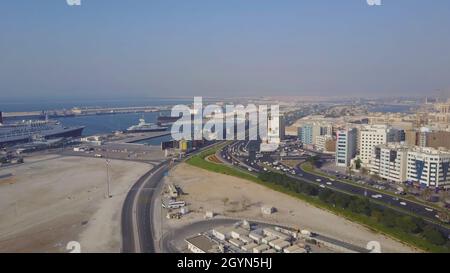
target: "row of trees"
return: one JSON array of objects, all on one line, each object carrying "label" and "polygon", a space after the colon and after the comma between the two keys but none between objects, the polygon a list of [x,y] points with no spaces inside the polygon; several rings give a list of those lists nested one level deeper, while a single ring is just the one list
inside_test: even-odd
[{"label": "row of trees", "polygon": [[371,202],[368,198],[346,194],[328,189],[323,189],[313,184],[295,179],[283,174],[269,172],[260,174],[259,178],[263,181],[281,186],[286,189],[293,192],[298,193],[317,198],[324,203],[333,207],[337,207],[343,209],[348,210],[354,213],[366,216],[386,227],[395,229],[411,235],[416,235],[425,238],[428,242],[438,246],[447,246],[450,250],[450,243],[446,237],[437,229],[432,225],[428,224],[422,219],[403,214],[392,209],[383,207]]}]

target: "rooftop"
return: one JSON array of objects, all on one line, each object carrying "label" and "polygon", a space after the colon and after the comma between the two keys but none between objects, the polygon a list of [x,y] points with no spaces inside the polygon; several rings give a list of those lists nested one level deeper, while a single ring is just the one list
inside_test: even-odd
[{"label": "rooftop", "polygon": [[186,242],[193,245],[199,249],[206,253],[213,253],[217,252],[217,249],[218,245],[214,242],[205,236],[203,235],[197,235],[192,237],[185,239]]}]

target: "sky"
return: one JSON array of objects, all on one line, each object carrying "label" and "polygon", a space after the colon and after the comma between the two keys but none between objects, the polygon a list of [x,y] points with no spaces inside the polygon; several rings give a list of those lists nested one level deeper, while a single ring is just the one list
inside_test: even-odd
[{"label": "sky", "polygon": [[99,0],[82,0],[81,6],[68,6],[65,0],[2,0],[0,4],[0,100],[53,99],[96,99],[206,96],[210,97],[269,96],[415,96],[450,92],[450,0],[382,0],[382,6],[368,6],[365,0]]}]

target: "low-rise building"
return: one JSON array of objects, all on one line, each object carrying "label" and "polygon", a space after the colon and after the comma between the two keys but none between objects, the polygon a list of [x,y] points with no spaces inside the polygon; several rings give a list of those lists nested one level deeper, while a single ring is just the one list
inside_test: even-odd
[{"label": "low-rise building", "polygon": [[244,245],[240,248],[243,250],[247,252],[253,252],[253,249],[259,246],[257,245],[259,244],[252,243],[250,244]]},{"label": "low-rise building", "polygon": [[235,228],[233,229],[232,229],[230,233],[231,237],[237,239],[237,238],[241,238],[243,236],[247,237],[249,235],[250,231],[247,230],[242,228]]},{"label": "low-rise building", "polygon": [[284,240],[289,240],[290,238],[290,236],[275,230],[271,228],[264,228],[263,231],[264,235],[268,236],[273,237]]},{"label": "low-rise building", "polygon": [[253,253],[262,253],[267,250],[270,249],[270,246],[266,245],[267,244],[263,244],[258,246],[254,248],[253,249]]},{"label": "low-rise building", "polygon": [[271,246],[276,249],[276,250],[281,251],[286,248],[292,245],[287,241],[282,239],[276,239],[278,240],[271,241],[269,244],[269,246]]},{"label": "low-rise building", "polygon": [[272,241],[277,239],[277,237],[273,236],[266,236],[268,237],[264,237],[261,241],[262,243],[267,244],[268,244]]},{"label": "low-rise building", "polygon": [[239,238],[239,240],[240,240],[244,243],[246,244],[254,242],[254,240],[249,237],[245,235],[241,235]]},{"label": "low-rise building", "polygon": [[239,248],[243,246],[244,244],[243,242],[237,239],[230,239],[228,242],[234,246]]},{"label": "low-rise building", "polygon": [[230,238],[231,236],[231,232],[233,229],[233,227],[219,227],[212,230],[212,232],[213,236],[220,240],[225,240]]},{"label": "low-rise building", "polygon": [[80,138],[81,142],[88,143],[99,146],[103,144],[104,142],[105,137],[103,136],[97,136],[96,135],[92,136],[82,137],[81,140]]},{"label": "low-rise building", "polygon": [[293,246],[288,247],[283,250],[284,253],[307,253],[307,251],[303,248],[299,247],[301,246],[295,245],[291,245]]},{"label": "low-rise building", "polygon": [[261,242],[263,238],[263,236],[257,233],[253,232],[252,231],[249,235],[249,237],[258,243],[262,243]]},{"label": "low-rise building", "polygon": [[220,248],[218,244],[211,240],[207,237],[203,235],[197,235],[186,239],[185,240],[188,246],[188,250],[192,252],[193,253],[218,253],[220,252]]}]

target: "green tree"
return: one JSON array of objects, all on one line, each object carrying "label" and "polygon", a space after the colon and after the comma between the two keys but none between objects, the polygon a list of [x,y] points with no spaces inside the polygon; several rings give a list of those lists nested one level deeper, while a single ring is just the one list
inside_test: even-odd
[{"label": "green tree", "polygon": [[442,233],[438,231],[438,230],[431,226],[426,226],[423,232],[423,235],[427,241],[428,240],[431,243],[437,245],[443,245],[446,243],[446,239],[442,234]]},{"label": "green tree", "polygon": [[320,156],[316,155],[314,156],[312,156],[308,157],[307,162],[311,163],[312,166],[315,167],[317,166],[320,158]]},{"label": "green tree", "polygon": [[355,168],[358,170],[360,170],[362,165],[362,162],[360,158],[357,158],[355,161]]},{"label": "green tree", "polygon": [[379,210],[376,209],[372,210],[371,215],[371,216],[375,221],[380,222],[383,217],[383,213]]},{"label": "green tree", "polygon": [[420,230],[416,223],[413,221],[412,217],[408,216],[403,216],[405,217],[401,217],[397,218],[397,226],[402,230],[408,233],[418,233]]},{"label": "green tree", "polygon": [[382,224],[388,227],[395,227],[397,223],[396,222],[396,217],[395,213],[390,210],[385,210],[383,213],[383,218],[382,216],[381,222]]}]

